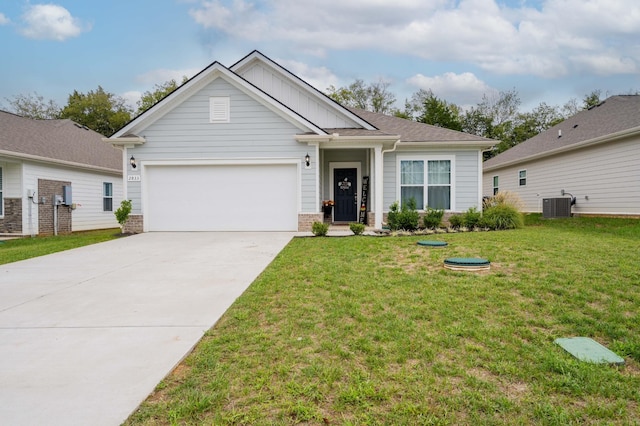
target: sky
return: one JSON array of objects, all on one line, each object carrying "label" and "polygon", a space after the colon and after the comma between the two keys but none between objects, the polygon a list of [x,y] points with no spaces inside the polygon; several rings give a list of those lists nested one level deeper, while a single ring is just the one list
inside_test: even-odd
[{"label": "sky", "polygon": [[640,1],[634,0],[129,0],[0,0],[0,109],[10,109],[8,101],[20,95],[37,94],[63,107],[74,90],[84,93],[99,88],[122,97],[134,108],[141,94],[173,78],[191,77],[214,61],[229,67],[256,49],[323,92],[330,86],[343,87],[360,78],[367,83],[386,82],[397,99],[396,107],[403,109],[405,100],[421,89],[431,89],[437,97],[464,107],[475,105],[484,97],[515,90],[521,99],[521,111],[528,111],[543,103],[560,106],[572,99],[580,101],[588,94],[599,89],[602,97],[640,92]]}]

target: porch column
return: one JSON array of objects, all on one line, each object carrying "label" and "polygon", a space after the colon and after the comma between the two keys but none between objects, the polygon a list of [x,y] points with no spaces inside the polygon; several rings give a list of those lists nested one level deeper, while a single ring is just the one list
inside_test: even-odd
[{"label": "porch column", "polygon": [[374,212],[375,214],[374,229],[382,229],[383,209],[383,163],[382,146],[375,146],[374,149],[374,185],[373,185],[375,197],[374,198]]}]

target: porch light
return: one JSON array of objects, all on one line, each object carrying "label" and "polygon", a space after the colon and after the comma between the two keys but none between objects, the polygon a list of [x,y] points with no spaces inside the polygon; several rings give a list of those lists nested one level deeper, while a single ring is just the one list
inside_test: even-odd
[{"label": "porch light", "polygon": [[308,168],[310,167],[310,157],[308,153],[307,153],[304,158],[305,162],[305,167]]},{"label": "porch light", "polygon": [[130,164],[133,169],[135,169],[137,166],[136,161],[133,155],[132,155],[130,159]]}]

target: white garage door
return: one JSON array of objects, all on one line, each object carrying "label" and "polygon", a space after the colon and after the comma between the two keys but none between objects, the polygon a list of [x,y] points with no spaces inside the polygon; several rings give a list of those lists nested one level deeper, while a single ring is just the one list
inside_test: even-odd
[{"label": "white garage door", "polygon": [[278,165],[195,165],[173,166],[147,166],[145,175],[146,189],[148,194],[145,216],[150,231],[297,231],[297,169],[295,165]]}]

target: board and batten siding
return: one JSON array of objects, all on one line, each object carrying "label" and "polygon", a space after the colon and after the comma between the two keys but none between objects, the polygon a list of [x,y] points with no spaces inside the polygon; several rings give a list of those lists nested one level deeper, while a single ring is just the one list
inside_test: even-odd
[{"label": "board and batten siding", "polygon": [[454,157],[454,162],[455,176],[453,177],[455,188],[455,212],[462,212],[467,210],[472,207],[479,208],[480,190],[478,181],[480,174],[479,163],[479,150],[445,150],[419,151],[400,150],[384,154],[384,175],[383,179],[384,187],[384,193],[383,208],[386,213],[391,204],[399,199],[397,176],[397,157],[410,156],[422,157],[428,160],[431,156],[435,157],[450,156]]},{"label": "board and batten siding", "polygon": [[242,71],[241,76],[277,100],[291,109],[297,112],[321,128],[358,128],[362,126],[342,114],[337,113],[335,107],[331,108],[327,103],[320,99],[303,90],[299,85],[294,83],[279,73],[261,63],[256,63],[247,69]]},{"label": "board and batten siding", "polygon": [[[542,199],[547,198],[560,198],[562,189],[576,197],[577,203],[572,208],[573,213],[624,215],[640,215],[640,138],[620,141],[605,143],[513,166],[483,172],[483,193],[490,196],[493,192],[493,176],[499,176],[499,190],[506,190],[518,193],[525,204],[525,212],[542,212]],[[518,174],[519,170],[527,170],[527,186],[519,186]]]},{"label": "board and batten siding", "polygon": [[[72,211],[72,232],[99,229],[115,228],[120,227],[115,217],[114,212],[118,207],[123,195],[122,179],[120,175],[47,165],[36,163],[24,162],[23,167],[24,196],[23,201],[23,233],[38,232],[38,209],[36,204],[32,206],[32,212],[31,223],[29,223],[28,210],[28,203],[32,202],[26,197],[26,191],[30,189],[37,191],[38,187],[38,179],[65,181],[71,182],[72,192],[72,201],[78,207]],[[113,211],[103,211],[103,182],[112,182],[113,194]],[[51,199],[47,199],[46,203],[52,203]]]},{"label": "board and batten siding", "polygon": [[[218,78],[190,97],[139,133],[147,140],[144,144],[128,150],[127,155],[134,155],[138,163],[143,165],[145,161],[189,160],[226,160],[230,162],[250,159],[263,161],[294,160],[302,162],[307,152],[314,153],[310,147],[295,140],[295,135],[304,131],[222,78]],[[316,186],[315,170],[301,167],[300,185],[301,189],[301,212],[315,212],[318,208],[315,202]],[[230,97],[230,123],[209,123],[209,101],[210,97]],[[141,182],[128,182],[128,198],[132,200],[133,214],[142,214]],[[141,166],[134,171],[129,168],[128,175],[140,174]]]}]

